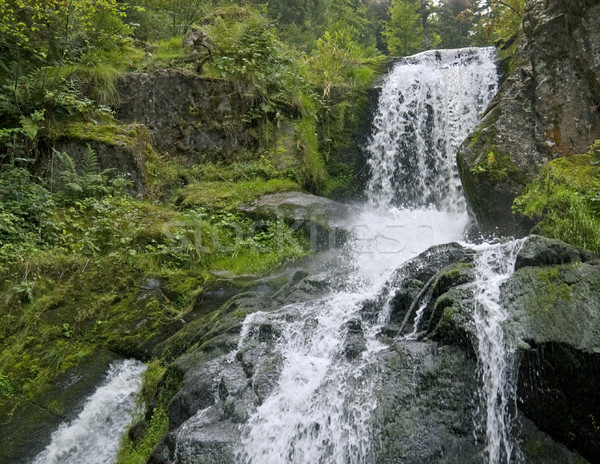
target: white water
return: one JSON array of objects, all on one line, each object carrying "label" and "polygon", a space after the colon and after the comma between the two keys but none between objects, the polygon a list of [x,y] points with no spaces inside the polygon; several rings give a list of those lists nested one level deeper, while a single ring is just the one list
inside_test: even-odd
[{"label": "white water", "polygon": [[394,67],[382,86],[379,108],[374,120],[374,131],[369,148],[371,178],[368,184],[368,199],[370,204],[376,206],[401,205],[405,207],[420,207],[430,204],[443,211],[465,212],[466,207],[456,166],[455,157],[458,147],[475,126],[497,89],[497,71],[495,65],[495,52],[493,48],[468,49],[428,51],[407,59]]},{"label": "white water", "polygon": [[76,419],[70,423],[63,423],[52,436],[50,444],[33,460],[31,464],[108,464],[116,461],[116,456],[121,437],[130,422],[136,406],[136,397],[141,387],[142,375],[146,366],[140,362],[132,360],[113,362],[108,371],[106,381],[88,399],[82,411]]},{"label": "white water", "polygon": [[[276,389],[257,409],[242,430],[242,441],[237,453],[238,461],[249,464],[297,464],[314,463],[357,464],[371,462],[371,414],[376,406],[375,391],[377,384],[375,355],[385,347],[375,338],[386,319],[384,312],[375,323],[361,319],[360,310],[364,301],[379,294],[393,271],[406,261],[434,245],[463,239],[468,218],[455,163],[456,152],[461,141],[474,127],[496,90],[497,80],[493,49],[464,49],[422,53],[397,65],[384,82],[371,142],[368,148],[372,177],[368,187],[368,203],[353,220],[354,240],[350,241],[346,256],[352,264],[351,270],[340,276],[343,270],[333,269],[331,275],[346,283],[321,300],[289,305],[274,313],[249,316],[245,323],[239,348],[252,341],[254,324],[269,323],[279,332],[278,349],[283,361],[283,368]],[[361,323],[367,347],[355,360],[346,359],[343,352],[348,323],[357,320]]]},{"label": "white water", "polygon": [[478,341],[476,348],[483,389],[481,395],[483,421],[479,425],[484,427],[486,438],[485,459],[490,464],[511,463],[520,462],[521,455],[513,440],[515,422],[514,413],[516,409],[516,378],[514,370],[514,346],[505,334],[505,323],[508,317],[507,310],[499,303],[501,286],[513,273],[517,254],[522,244],[522,240],[515,240],[502,244],[480,246],[475,262],[475,270],[476,274],[473,315]]}]

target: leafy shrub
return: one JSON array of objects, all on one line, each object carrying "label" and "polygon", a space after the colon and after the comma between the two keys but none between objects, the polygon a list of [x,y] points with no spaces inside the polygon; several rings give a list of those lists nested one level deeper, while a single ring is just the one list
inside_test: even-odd
[{"label": "leafy shrub", "polygon": [[31,240],[33,235],[42,233],[48,225],[48,219],[53,213],[55,203],[50,192],[44,187],[35,181],[30,173],[24,168],[17,167],[13,165],[0,166],[0,244],[27,242]]},{"label": "leafy shrub", "polygon": [[588,154],[555,159],[543,169],[537,178],[527,186],[522,195],[515,200],[513,210],[516,214],[527,218],[535,223],[533,231],[550,237],[559,239],[576,246],[600,253],[600,182],[598,178],[600,167],[595,159],[593,144]]}]

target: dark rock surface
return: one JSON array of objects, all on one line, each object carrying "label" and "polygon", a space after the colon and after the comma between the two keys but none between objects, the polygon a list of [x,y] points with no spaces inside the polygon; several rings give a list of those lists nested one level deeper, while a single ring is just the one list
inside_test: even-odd
[{"label": "dark rock surface", "polygon": [[476,404],[469,399],[476,397],[477,384],[476,363],[461,350],[450,346],[442,346],[429,342],[397,342],[390,351],[384,354],[382,380],[375,417],[375,427],[378,432],[375,442],[375,462],[379,464],[419,464],[427,462],[445,464],[481,464],[482,444],[473,442],[473,415]]},{"label": "dark rock surface", "polygon": [[244,112],[243,102],[230,82],[204,78],[196,74],[179,70],[165,70],[147,73],[133,73],[125,75],[118,83],[118,93],[121,99],[117,109],[117,118],[126,123],[136,122],[146,125],[151,131],[154,147],[161,152],[183,157],[190,163],[231,159],[240,156],[254,145],[241,120]]},{"label": "dark rock surface", "polygon": [[0,436],[9,439],[3,439],[0,448],[0,462],[4,463],[19,464],[29,463],[35,456],[45,448],[50,441],[51,434],[62,422],[75,419],[81,411],[87,397],[95,391],[97,387],[105,378],[109,365],[118,358],[115,354],[105,350],[100,350],[85,362],[67,371],[59,377],[52,389],[43,394],[34,402],[28,403],[25,407],[17,409],[13,418],[8,424],[0,424]]},{"label": "dark rock surface", "polygon": [[[557,450],[567,447],[579,453],[583,458],[572,453],[557,462],[598,462],[600,458],[600,430],[596,419],[600,413],[600,403],[597,398],[600,363],[600,263],[595,256],[558,241],[532,235],[524,242],[517,256],[515,273],[501,286],[500,302],[508,311],[509,317],[504,323],[506,332],[517,348],[519,408],[528,422],[529,432],[521,436],[523,450],[530,462],[546,463],[547,446],[551,442],[561,443]],[[470,358],[474,356],[476,337],[471,315],[473,308],[473,278],[469,270],[458,272],[458,268],[450,266],[440,270],[432,280],[445,282],[436,293],[434,284],[428,296],[434,304],[434,311],[420,334],[421,340],[433,339],[442,344],[460,347]],[[548,434],[551,438],[540,438],[541,432]],[[534,424],[537,431],[531,432],[530,424]]]},{"label": "dark rock surface", "polygon": [[463,144],[458,154],[459,171],[469,202],[484,229],[497,229],[501,232],[512,233],[516,226],[511,211],[512,202],[521,192],[526,183],[532,180],[543,165],[553,158],[586,152],[590,144],[600,136],[600,0],[531,0],[528,4],[521,31],[522,38],[515,60],[515,68],[502,85],[479,125]]}]

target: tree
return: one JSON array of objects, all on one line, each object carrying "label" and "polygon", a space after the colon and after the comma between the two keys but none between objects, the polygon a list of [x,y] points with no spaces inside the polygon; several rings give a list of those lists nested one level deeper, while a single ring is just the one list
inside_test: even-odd
[{"label": "tree", "polygon": [[440,38],[440,47],[447,48],[458,48],[472,45],[472,31],[474,26],[475,16],[475,2],[467,0],[444,0],[436,10],[435,21],[435,29]]},{"label": "tree", "polygon": [[506,40],[512,37],[518,30],[523,18],[525,10],[525,0],[479,0],[476,15],[476,22],[474,26],[474,40],[477,45],[485,45],[493,43],[499,40]]},{"label": "tree", "polygon": [[402,55],[409,55],[420,51],[424,49],[425,45],[423,25],[423,18],[421,12],[421,0],[392,0],[389,12],[390,19],[384,23],[383,35],[389,52],[393,54]]}]

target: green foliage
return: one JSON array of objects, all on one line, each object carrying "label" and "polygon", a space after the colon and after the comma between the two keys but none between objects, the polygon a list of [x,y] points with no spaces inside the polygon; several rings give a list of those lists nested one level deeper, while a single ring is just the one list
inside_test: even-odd
[{"label": "green foliage", "polygon": [[135,27],[135,36],[142,40],[162,40],[188,34],[194,24],[198,23],[217,3],[210,0],[134,0],[127,3],[133,7],[127,10],[127,23]]},{"label": "green foliage", "polygon": [[80,169],[77,169],[76,163],[70,155],[66,153],[61,153],[53,149],[54,153],[61,163],[62,170],[58,172],[58,182],[51,186],[57,188],[63,192],[69,200],[82,199],[87,197],[100,196],[111,194],[121,194],[125,188],[130,186],[131,183],[120,177],[108,180],[108,175],[112,170],[109,169],[101,171],[99,161],[96,153],[88,144],[82,158]]},{"label": "green foliage", "polygon": [[479,177],[484,176],[490,181],[494,183],[504,180],[519,173],[519,169],[517,167],[512,161],[509,156],[496,153],[494,151],[490,151],[484,159],[476,163],[471,170],[472,173]]},{"label": "green foliage", "polygon": [[[275,31],[263,16],[253,11],[235,7],[215,11],[211,24],[204,27],[205,33],[211,38],[216,48],[215,58],[211,64],[207,66],[208,72],[223,78],[230,79],[235,82],[239,93],[248,100],[250,108],[258,110],[258,115],[264,115],[288,108],[291,102],[297,101],[296,94],[302,92],[304,85],[296,65],[283,45],[278,39]],[[238,20],[242,17],[243,21]]]},{"label": "green foliage", "polygon": [[0,258],[6,251],[6,256],[16,258],[14,247],[21,249],[39,243],[39,237],[49,229],[49,218],[53,212],[55,204],[49,191],[35,181],[27,170],[13,165],[0,166],[0,251]]},{"label": "green foliage", "polygon": [[424,37],[422,19],[420,9],[421,7],[420,0],[392,0],[389,12],[390,18],[384,25],[383,35],[388,49],[391,54],[404,56],[415,53],[424,49]]},{"label": "green foliage", "polygon": [[475,2],[467,0],[446,0],[441,7],[430,16],[430,27],[434,35],[434,39],[431,44],[441,48],[458,48],[473,45],[472,33],[479,10]]},{"label": "green foliage", "polygon": [[521,23],[525,12],[525,0],[484,0],[476,12],[476,22],[473,28],[473,40],[476,45],[487,45],[495,42],[499,40],[508,40],[516,34]]},{"label": "green foliage", "polygon": [[364,89],[371,84],[375,73],[372,65],[378,61],[368,58],[369,52],[351,37],[349,31],[336,31],[332,32],[326,31],[324,35],[316,41],[316,46],[308,61],[308,69],[311,82],[324,87],[324,97],[327,97],[333,86],[344,86],[352,89]]},{"label": "green foliage", "polygon": [[598,179],[599,167],[592,164],[594,157],[592,148],[589,154],[556,159],[552,161],[515,201],[513,209],[516,214],[524,216],[535,223],[534,231],[550,237],[559,239],[576,246],[600,253],[600,183]]}]

